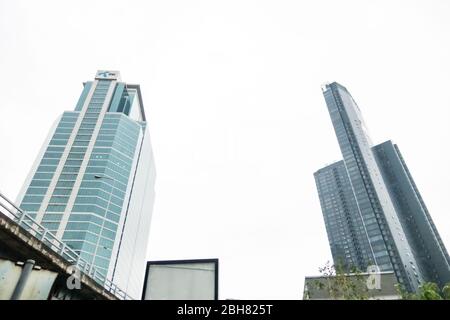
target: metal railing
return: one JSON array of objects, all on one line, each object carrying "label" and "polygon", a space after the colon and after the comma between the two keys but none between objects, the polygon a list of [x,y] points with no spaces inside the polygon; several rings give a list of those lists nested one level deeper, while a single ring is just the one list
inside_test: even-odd
[{"label": "metal railing", "polygon": [[88,276],[103,287],[105,291],[112,294],[121,300],[133,300],[130,296],[102,274],[96,270],[95,266],[84,259],[76,252],[47,229],[38,223],[27,213],[18,207],[0,192],[0,206],[6,210],[6,212],[1,212],[27,231],[70,263],[78,268],[80,272]]}]

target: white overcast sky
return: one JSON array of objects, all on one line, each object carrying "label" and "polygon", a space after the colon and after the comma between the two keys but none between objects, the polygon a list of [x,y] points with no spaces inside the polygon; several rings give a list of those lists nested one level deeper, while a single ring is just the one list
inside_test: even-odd
[{"label": "white overcast sky", "polygon": [[449,95],[450,81],[450,1],[323,1],[249,1],[243,0],[211,1],[32,1],[0,0],[0,190],[14,200],[53,121],[65,110],[73,110],[82,89],[82,82],[92,80],[97,69],[121,70],[123,82],[140,84],[151,132],[157,170],[156,197],[147,259],[220,258],[220,299],[301,299],[304,276],[318,274],[318,269],[331,257],[313,176],[315,170],[341,157],[320,87],[325,82],[337,81],[347,87],[361,108],[375,144],[390,139],[398,144],[446,245],[450,249],[450,209]]}]

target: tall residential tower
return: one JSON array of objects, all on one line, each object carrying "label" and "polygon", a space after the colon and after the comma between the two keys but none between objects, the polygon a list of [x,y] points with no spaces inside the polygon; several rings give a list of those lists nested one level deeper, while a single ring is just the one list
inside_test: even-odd
[{"label": "tall residential tower", "polygon": [[394,271],[398,280],[408,291],[416,291],[419,285],[425,281],[432,281],[442,285],[450,280],[450,259],[445,248],[397,146],[388,141],[377,146],[373,146],[359,108],[346,88],[336,82],[323,86],[323,92],[342,154],[343,160],[321,169],[314,174],[334,262],[341,263],[348,268],[354,266],[365,271],[369,265],[377,265],[381,271]]},{"label": "tall residential tower", "polygon": [[86,82],[74,111],[66,111],[57,119],[41,149],[18,198],[21,208],[31,214],[40,223],[77,252],[86,260],[92,263],[97,273],[111,280],[135,299],[141,296],[146,263],[146,254],[154,197],[155,170],[148,125],[145,114],[139,85],[126,84],[120,80],[119,71],[98,71],[94,81]]}]

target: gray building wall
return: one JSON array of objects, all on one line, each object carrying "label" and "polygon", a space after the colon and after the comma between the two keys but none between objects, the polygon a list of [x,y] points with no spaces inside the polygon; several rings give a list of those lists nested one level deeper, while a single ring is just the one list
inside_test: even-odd
[{"label": "gray building wall", "polygon": [[[323,87],[323,93],[342,154],[344,163],[335,165],[337,171],[346,171],[348,180],[335,178],[333,183],[337,189],[320,194],[324,216],[329,216],[329,209],[323,206],[329,197],[333,202],[333,194],[341,192],[350,204],[345,206],[334,199],[335,211],[342,210],[348,218],[344,220],[346,224],[355,226],[338,229],[327,227],[329,233],[338,233],[345,236],[346,242],[339,243],[350,248],[348,240],[355,243],[349,253],[345,252],[344,260],[348,263],[358,261],[356,265],[360,268],[373,263],[379,267],[381,271],[394,271],[399,282],[408,290],[415,292],[426,276],[422,272],[416,259],[415,249],[409,241],[408,232],[404,226],[394,204],[373,150],[368,131],[359,108],[347,89],[338,83],[334,82]],[[320,170],[316,173],[319,195],[324,187],[320,181],[321,174]],[[339,187],[337,183],[343,181],[346,187]],[[345,229],[351,230],[359,236],[354,236]],[[335,262],[338,257],[334,255]]]},{"label": "gray building wall", "polygon": [[343,161],[338,161],[317,171],[314,175],[325,222],[330,247],[335,264],[340,264],[349,272],[352,266],[356,267],[360,270],[366,270],[367,266],[373,263],[373,256],[368,239],[368,231],[365,227],[358,209],[354,193]]},{"label": "gray building wall", "polygon": [[[346,275],[348,282],[352,284],[355,288],[354,292],[360,295],[360,297],[365,296],[370,300],[397,300],[401,298],[396,288],[397,280],[393,271],[375,274],[363,273],[357,275],[355,274],[350,274]],[[339,288],[338,279],[334,276],[311,276],[305,277],[303,297],[303,300],[340,300],[345,298],[343,297],[336,296],[337,292],[330,291],[330,288],[333,289]],[[371,283],[371,276],[379,277],[379,286],[367,286],[367,282]]]},{"label": "gray building wall", "polygon": [[[425,281],[431,281],[443,286],[450,281],[450,261],[448,253],[434,224],[426,206],[409,171],[397,145],[387,141],[372,148],[385,183],[411,249],[411,253],[417,262],[416,268],[420,271]],[[314,175],[333,259],[336,264],[341,263],[348,271],[353,266],[363,271],[374,261],[369,253],[368,234],[372,229],[367,230],[358,213],[357,203],[353,193],[344,162],[341,160],[318,170]]]},{"label": "gray building wall", "polygon": [[385,182],[387,186],[397,212],[410,245],[419,267],[424,276],[425,280],[435,282],[442,286],[450,281],[450,258],[425,204],[409,171],[397,145],[394,144],[389,140],[374,147],[373,148],[375,154]]}]

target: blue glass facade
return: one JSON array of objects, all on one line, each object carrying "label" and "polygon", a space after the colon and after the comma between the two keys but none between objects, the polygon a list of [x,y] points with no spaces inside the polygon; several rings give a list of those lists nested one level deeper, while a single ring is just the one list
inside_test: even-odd
[{"label": "blue glass facade", "polygon": [[[37,160],[38,164],[34,170],[20,202],[21,208],[27,211],[39,222],[82,256],[85,260],[94,265],[96,272],[109,277],[117,273],[125,273],[125,269],[132,271],[133,267],[123,262],[118,264],[119,257],[128,255],[127,251],[135,250],[126,243],[132,243],[146,249],[147,243],[136,243],[134,239],[138,236],[124,231],[135,227],[137,219],[148,222],[143,231],[148,237],[153,193],[154,176],[147,167],[153,168],[153,161],[144,112],[138,86],[120,82],[117,77],[102,77],[100,71],[95,81],[86,82],[74,111],[64,112],[45,146],[45,151]],[[145,194],[141,189],[144,182],[135,183],[135,175],[141,175],[145,168],[145,183],[149,185],[148,196],[151,200],[137,209],[135,203],[141,203]],[[145,139],[146,151],[150,156],[147,164],[140,164],[141,149]],[[146,257],[140,253],[139,259],[143,259],[142,268]],[[129,206],[135,209],[130,214]],[[128,275],[121,278],[133,278]]]},{"label": "blue glass facade", "polygon": [[109,265],[109,261],[116,236],[131,173],[134,155],[136,151],[141,126],[122,114],[107,114],[103,121],[85,172],[62,239],[75,249],[80,250],[83,258],[101,268],[106,273]]},{"label": "blue glass facade", "polygon": [[[21,208],[29,212],[32,217],[35,218],[54,175],[57,167],[61,159],[62,154],[67,143],[70,135],[78,118],[79,114],[78,112],[64,112],[43,156],[23,199],[21,203]],[[60,215],[53,214],[48,218],[51,220],[43,220],[45,227],[52,227],[49,229],[55,232],[57,229],[56,225],[60,220]],[[63,191],[58,189],[55,194],[62,194]],[[53,210],[55,208],[50,207],[49,210]]]}]

